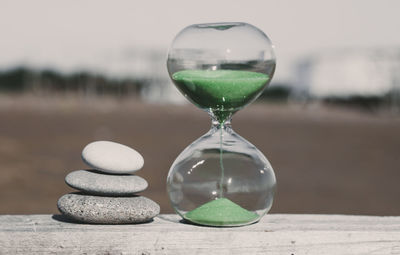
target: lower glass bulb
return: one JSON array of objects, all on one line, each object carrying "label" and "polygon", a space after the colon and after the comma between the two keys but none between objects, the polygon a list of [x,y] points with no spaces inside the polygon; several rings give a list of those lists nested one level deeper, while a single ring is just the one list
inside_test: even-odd
[{"label": "lower glass bulb", "polygon": [[167,180],[167,190],[173,207],[177,213],[190,222],[203,225],[218,226],[237,226],[249,224],[258,221],[272,206],[276,183],[274,172],[266,157],[253,145],[237,134],[231,129],[229,120],[221,124],[215,121],[210,131],[191,144],[180,154],[171,167]]}]

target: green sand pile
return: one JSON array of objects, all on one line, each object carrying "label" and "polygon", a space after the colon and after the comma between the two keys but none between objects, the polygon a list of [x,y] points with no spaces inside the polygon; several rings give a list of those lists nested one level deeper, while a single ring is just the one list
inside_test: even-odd
[{"label": "green sand pile", "polygon": [[243,208],[237,204],[226,198],[220,198],[204,204],[195,209],[191,211],[186,213],[184,216],[185,219],[198,224],[218,226],[232,225],[243,224],[251,222],[258,218],[257,214],[247,210]]},{"label": "green sand pile", "polygon": [[222,123],[229,114],[239,109],[247,104],[257,96],[269,79],[268,75],[262,73],[245,71],[231,70],[217,70],[213,71],[209,70],[183,70],[173,74],[172,77],[179,89],[190,99],[201,108],[206,109],[212,109]]}]

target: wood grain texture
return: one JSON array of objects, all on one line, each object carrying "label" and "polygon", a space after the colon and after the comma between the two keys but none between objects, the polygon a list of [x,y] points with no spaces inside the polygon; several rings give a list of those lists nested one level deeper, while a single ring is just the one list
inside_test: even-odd
[{"label": "wood grain texture", "polygon": [[293,215],[271,214],[266,216],[259,222],[250,226],[231,228],[215,228],[198,226],[181,223],[179,217],[175,215],[161,215],[149,223],[136,225],[100,225],[78,224],[66,221],[61,215],[0,215],[0,254],[36,254],[40,253],[51,254],[230,254],[369,254],[400,254],[400,217],[353,216],[333,215]]}]

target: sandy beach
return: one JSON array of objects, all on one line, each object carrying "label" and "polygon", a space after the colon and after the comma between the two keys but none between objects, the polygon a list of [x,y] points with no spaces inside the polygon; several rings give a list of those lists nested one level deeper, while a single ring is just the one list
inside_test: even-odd
[{"label": "sandy beach", "polygon": [[[0,103],[0,214],[58,213],[56,202],[60,196],[73,190],[64,183],[64,178],[69,171],[87,168],[79,156],[85,144],[95,140],[111,140],[128,145],[136,149],[145,157],[144,169],[137,173],[148,180],[149,188],[143,193],[160,204],[162,213],[172,213],[166,192],[165,183],[169,167],[180,152],[195,139],[208,131],[210,124],[207,114],[191,105],[150,105],[135,99],[118,100],[107,98],[94,98],[74,99],[58,97],[39,98],[27,97],[2,97]],[[318,105],[303,106],[256,103],[236,114],[233,120],[233,129],[262,151],[270,161],[277,177],[278,189],[271,213],[312,213],[390,215],[400,215],[400,187],[398,183],[400,176],[400,118],[380,113],[371,113],[345,108],[334,108]]]}]

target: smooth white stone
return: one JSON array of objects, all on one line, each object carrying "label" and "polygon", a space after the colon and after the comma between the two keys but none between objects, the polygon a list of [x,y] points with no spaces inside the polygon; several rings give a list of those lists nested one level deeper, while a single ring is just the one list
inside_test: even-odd
[{"label": "smooth white stone", "polygon": [[135,150],[125,145],[109,141],[97,141],[89,144],[83,149],[82,153],[82,157],[83,161],[91,167],[102,172],[116,174],[123,174],[136,172],[142,168],[144,164],[144,160],[142,156]]}]

